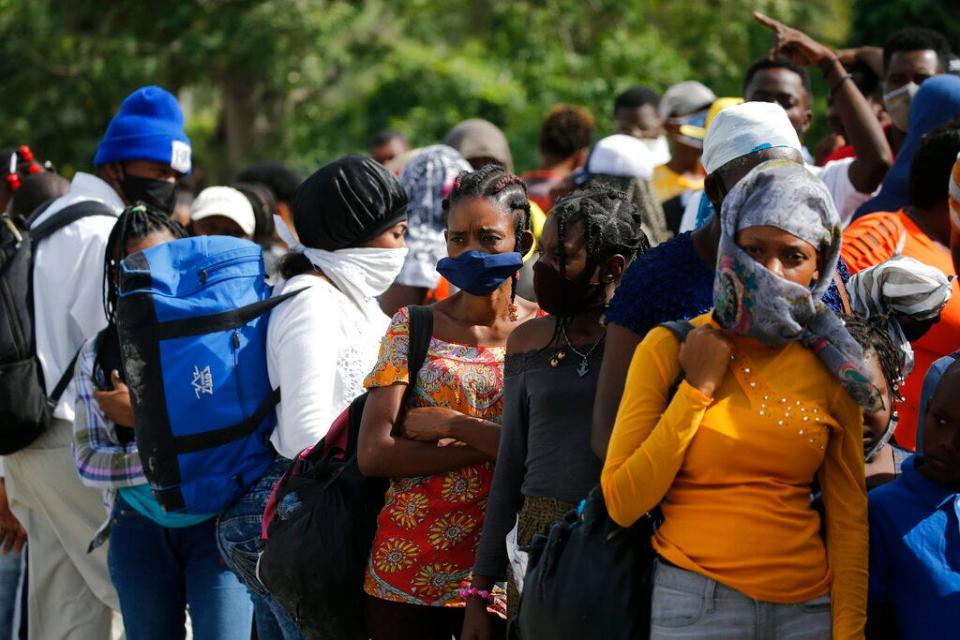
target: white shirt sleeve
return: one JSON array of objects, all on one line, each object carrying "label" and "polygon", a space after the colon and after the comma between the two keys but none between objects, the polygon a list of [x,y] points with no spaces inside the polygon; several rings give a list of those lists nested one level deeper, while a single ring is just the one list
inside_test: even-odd
[{"label": "white shirt sleeve", "polygon": [[705,196],[702,190],[692,191],[686,202],[679,229],[680,233],[694,230],[696,224],[698,212],[701,200]]},{"label": "white shirt sleeve", "polygon": [[[278,424],[270,440],[279,453],[292,460],[303,448],[316,444],[325,434],[336,415],[332,415],[333,396],[336,383],[338,353],[341,347],[340,306],[334,289],[324,281],[317,279],[317,283],[272,311],[268,332],[268,367],[272,385],[281,389],[281,402],[277,409]],[[292,282],[284,291],[293,291],[305,285]]]},{"label": "white shirt sleeve", "polygon": [[853,157],[832,161],[821,167],[807,165],[808,169],[820,178],[831,194],[839,214],[841,225],[844,229],[849,223],[858,207],[871,198],[873,194],[859,192],[852,184],[849,177],[849,169],[854,159]]}]

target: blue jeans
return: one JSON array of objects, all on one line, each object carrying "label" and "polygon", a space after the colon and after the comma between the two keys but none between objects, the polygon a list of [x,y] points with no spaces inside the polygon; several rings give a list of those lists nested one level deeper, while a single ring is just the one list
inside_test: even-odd
[{"label": "blue jeans", "polygon": [[166,528],[143,516],[118,496],[113,511],[108,553],[109,573],[118,593],[126,636],[130,640],[167,640],[185,637],[185,609],[189,607],[194,639],[234,640],[250,638],[252,623],[252,604],[244,587],[222,562],[216,544],[215,519],[185,528]]},{"label": "blue jeans", "polygon": [[245,493],[238,502],[222,513],[217,522],[217,538],[220,552],[227,565],[249,589],[254,605],[256,627],[259,640],[300,640],[304,638],[296,624],[272,597],[256,575],[261,530],[264,509],[276,483],[292,462],[279,455],[262,478]]},{"label": "blue jeans", "polygon": [[798,604],[778,604],[755,600],[742,593],[696,573],[679,568],[657,559],[654,568],[650,640],[726,640],[732,638],[754,638],[764,640],[830,640],[832,631],[831,604],[829,594]]},{"label": "blue jeans", "polygon": [[7,640],[13,637],[14,626],[17,619],[18,596],[23,574],[23,565],[26,555],[25,553],[16,553],[12,551],[6,555],[0,554],[0,639]]}]

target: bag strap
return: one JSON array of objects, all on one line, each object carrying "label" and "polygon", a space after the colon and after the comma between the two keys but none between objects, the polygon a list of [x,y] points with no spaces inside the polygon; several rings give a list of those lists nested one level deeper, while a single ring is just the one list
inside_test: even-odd
[{"label": "bag strap", "polygon": [[[407,359],[408,379],[409,380],[405,394],[405,402],[408,395],[416,387],[418,374],[424,363],[428,352],[433,331],[433,313],[431,307],[422,305],[412,305],[408,307],[409,317],[409,339]],[[406,407],[406,401],[402,406]]]},{"label": "bag strap", "polygon": [[231,310],[205,316],[178,319],[152,325],[135,331],[142,332],[153,340],[160,341],[206,334],[239,327],[266,313],[287,300],[299,294],[309,287],[306,287],[275,296]]},{"label": "bag strap", "polygon": [[73,376],[75,366],[83,347],[81,346],[71,359],[54,388],[48,399],[48,405],[51,411],[55,408],[70,382]]},{"label": "bag strap", "polygon": [[[658,325],[671,331],[681,345],[682,345],[691,331],[695,328],[693,324],[686,320],[678,320],[665,322]],[[667,399],[667,403],[669,404],[685,377],[685,373],[682,368],[670,388]]]},{"label": "bag strap", "polygon": [[[57,231],[76,221],[87,217],[100,216],[117,218],[117,214],[108,206],[98,201],[89,200],[79,202],[66,207],[35,227],[30,228],[31,241],[35,244],[48,237]],[[31,223],[45,211],[49,205],[46,205],[30,216]]]}]

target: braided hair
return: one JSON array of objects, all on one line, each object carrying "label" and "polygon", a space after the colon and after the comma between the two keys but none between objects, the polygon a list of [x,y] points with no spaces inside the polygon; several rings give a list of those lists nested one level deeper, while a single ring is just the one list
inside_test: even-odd
[{"label": "braided hair", "polygon": [[125,209],[119,216],[109,235],[106,245],[103,278],[103,297],[104,311],[109,324],[114,325],[116,321],[116,311],[118,296],[117,280],[119,273],[119,264],[126,256],[126,248],[130,242],[142,239],[156,232],[168,231],[175,239],[185,237],[185,230],[166,213],[142,203],[138,203]]},{"label": "braided hair", "polygon": [[902,371],[904,364],[904,357],[887,332],[886,321],[879,317],[868,319],[858,316],[851,316],[842,316],[846,329],[866,353],[871,350],[876,353],[883,375],[888,387],[895,396],[899,395],[899,390],[903,381]]},{"label": "braided hair", "polygon": [[551,216],[557,220],[559,241],[559,268],[561,275],[566,276],[566,265],[565,242],[569,229],[578,223],[582,224],[587,255],[585,276],[589,277],[602,260],[616,254],[623,255],[628,265],[636,257],[646,252],[650,246],[647,236],[641,228],[642,214],[637,205],[622,192],[598,182],[561,199],[551,209]]},{"label": "braided hair", "polygon": [[[445,226],[450,211],[457,202],[475,198],[486,199],[505,212],[514,216],[515,241],[515,252],[523,253],[522,240],[523,232],[530,230],[530,206],[525,182],[518,176],[511,173],[498,164],[492,163],[471,172],[463,172],[457,176],[450,192],[442,203]],[[511,302],[515,302],[517,279],[515,274],[511,279]]]}]

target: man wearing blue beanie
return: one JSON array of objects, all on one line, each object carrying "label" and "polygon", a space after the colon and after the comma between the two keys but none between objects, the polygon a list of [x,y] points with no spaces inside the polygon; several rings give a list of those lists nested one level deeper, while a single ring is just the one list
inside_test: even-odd
[{"label": "man wearing blue beanie", "polygon": [[[48,395],[61,379],[70,380],[75,356],[83,343],[106,326],[102,280],[105,247],[116,217],[125,207],[139,200],[172,213],[176,198],[176,179],[191,171],[191,146],[183,128],[184,117],[175,97],[162,88],[151,86],[136,90],[124,100],[99,145],[94,162],[94,174],[77,172],[67,194],[53,201],[32,223],[33,228],[54,220],[68,223],[34,247],[33,285],[35,345]],[[5,457],[5,483],[12,510],[28,532],[28,627],[30,640],[108,640],[119,603],[108,573],[106,544],[88,554],[88,547],[106,518],[100,490],[84,486],[79,480],[72,453],[75,393],[71,382],[58,400],[47,430],[31,445]]]}]

